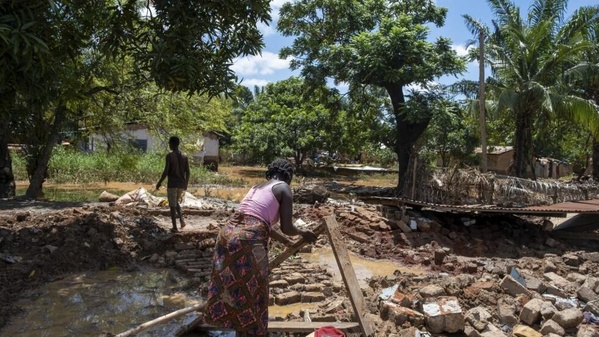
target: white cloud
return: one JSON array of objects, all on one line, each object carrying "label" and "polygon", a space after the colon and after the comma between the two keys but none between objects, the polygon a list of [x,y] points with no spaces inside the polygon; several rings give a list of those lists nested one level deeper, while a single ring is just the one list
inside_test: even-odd
[{"label": "white cloud", "polygon": [[265,51],[260,55],[251,56],[240,58],[236,58],[231,68],[234,71],[239,75],[269,75],[274,73],[275,71],[289,68],[290,58],[284,60],[279,58],[277,54]]},{"label": "white cloud", "polygon": [[262,87],[267,85],[270,81],[262,79],[255,79],[251,78],[253,79],[243,79],[242,83],[241,84],[247,87],[251,87],[252,89],[255,85],[256,86]]},{"label": "white cloud", "polygon": [[257,25],[257,27],[264,37],[270,36],[276,34],[276,22],[273,21],[268,25],[261,22],[260,21]]},{"label": "white cloud", "polygon": [[467,47],[463,45],[452,45],[452,49],[456,52],[458,56],[467,56],[471,48],[473,48],[473,46],[469,46]]},{"label": "white cloud", "polygon": [[273,21],[274,22],[278,21],[279,16],[279,12],[280,8],[286,3],[291,2],[293,1],[287,0],[271,0],[270,6],[271,8],[271,14]]}]

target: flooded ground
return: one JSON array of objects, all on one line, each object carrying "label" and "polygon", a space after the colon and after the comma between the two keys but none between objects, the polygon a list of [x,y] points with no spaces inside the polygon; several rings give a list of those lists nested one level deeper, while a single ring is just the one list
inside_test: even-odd
[{"label": "flooded ground", "polygon": [[[399,271],[403,273],[420,274],[424,273],[424,270],[402,266],[398,263],[390,260],[370,260],[356,255],[350,252],[349,254],[352,265],[359,283],[364,287],[368,286],[367,280],[372,277],[393,275],[395,271]],[[325,267],[332,272],[336,281],[342,281],[341,275],[339,270],[333,253],[330,248],[319,248],[310,253],[301,254],[301,256],[311,262],[319,264]]]},{"label": "flooded ground", "polygon": [[[12,316],[7,325],[0,330],[0,336],[31,336],[50,337],[73,336],[96,336],[103,332],[121,333],[134,326],[182,308],[198,303],[198,297],[189,289],[185,290],[189,281],[171,270],[152,270],[128,273],[118,270],[108,270],[99,272],[74,274],[26,293],[17,303],[21,313]],[[143,333],[138,336],[172,336],[175,330],[193,318],[191,314],[178,320],[175,320]]]}]

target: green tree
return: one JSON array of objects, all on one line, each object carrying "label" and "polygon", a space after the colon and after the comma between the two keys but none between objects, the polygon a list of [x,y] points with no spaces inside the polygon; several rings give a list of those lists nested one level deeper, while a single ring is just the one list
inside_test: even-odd
[{"label": "green tree", "polygon": [[[35,130],[45,129],[46,136],[35,145],[34,171],[26,196],[35,197],[41,189],[49,159],[66,121],[73,119],[87,100],[101,92],[118,92],[119,83],[99,71],[109,62],[131,59],[135,67],[133,72],[137,81],[154,81],[160,89],[175,92],[200,93],[215,96],[235,88],[235,74],[229,67],[236,56],[259,53],[264,43],[256,24],[270,20],[268,0],[250,0],[241,4],[231,1],[151,1],[121,1],[108,0],[94,1],[43,1],[25,0],[0,3],[0,113],[1,119],[24,125],[21,121],[35,123]],[[0,163],[6,165],[6,137],[0,137]]]},{"label": "green tree", "polygon": [[483,31],[485,38],[486,60],[491,67],[495,81],[489,88],[496,101],[496,108],[499,113],[506,112],[513,113],[515,117],[514,155],[512,173],[519,177],[534,176],[533,160],[534,152],[533,139],[535,123],[539,118],[550,119],[555,115],[570,116],[577,120],[597,113],[595,105],[590,101],[564,91],[560,84],[563,80],[563,74],[580,60],[581,54],[593,45],[582,37],[597,19],[597,7],[580,8],[568,20],[564,20],[568,0],[534,0],[531,5],[527,17],[523,19],[519,8],[510,0],[487,0],[496,19],[492,30],[470,17],[466,16],[467,25],[477,37]]},{"label": "green tree", "polygon": [[313,95],[314,89],[309,92],[301,79],[292,77],[286,80],[266,85],[264,89],[247,108],[244,113],[241,126],[236,130],[234,138],[237,147],[241,153],[251,158],[258,163],[266,163],[278,157],[285,157],[292,156],[298,170],[309,155],[318,150],[336,147],[338,143],[338,138],[349,134],[346,111],[331,108],[330,101],[341,100],[332,90],[322,87],[317,89],[318,95]]},{"label": "green tree", "polygon": [[417,140],[429,124],[431,115],[420,116],[406,108],[407,99],[404,91],[409,84],[426,86],[429,81],[446,74],[456,74],[464,71],[464,61],[452,50],[449,39],[441,38],[432,43],[426,40],[429,31],[428,24],[443,26],[447,10],[436,6],[432,0],[373,0],[367,1],[349,0],[300,0],[285,4],[281,9],[278,29],[283,35],[296,37],[291,47],[283,48],[280,54],[282,58],[293,56],[291,63],[293,69],[301,68],[301,74],[314,83],[325,83],[327,77],[332,77],[335,81],[348,83],[351,89],[364,85],[369,85],[384,88],[391,99],[395,131],[395,143],[393,147],[398,156],[399,168],[398,193],[403,194],[406,171]]}]

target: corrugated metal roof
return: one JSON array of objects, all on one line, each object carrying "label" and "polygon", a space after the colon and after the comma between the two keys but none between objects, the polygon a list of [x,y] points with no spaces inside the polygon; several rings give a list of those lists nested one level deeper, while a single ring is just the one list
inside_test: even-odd
[{"label": "corrugated metal roof", "polygon": [[440,211],[445,211],[483,213],[500,213],[515,214],[565,216],[568,213],[576,213],[599,214],[599,199],[573,201],[541,206],[515,207],[503,207],[492,205],[452,205],[436,204],[413,200],[401,198],[369,197],[359,198],[368,203],[375,203],[393,206],[415,206]]}]

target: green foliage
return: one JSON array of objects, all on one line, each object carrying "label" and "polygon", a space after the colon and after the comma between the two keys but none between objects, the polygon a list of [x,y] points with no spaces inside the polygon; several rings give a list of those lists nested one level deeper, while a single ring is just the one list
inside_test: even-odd
[{"label": "green foliage", "polygon": [[[409,85],[420,85],[425,87],[437,77],[448,74],[457,74],[465,70],[465,61],[452,50],[450,40],[440,37],[434,42],[427,41],[428,25],[443,26],[447,10],[436,6],[432,0],[371,0],[367,1],[349,0],[301,0],[283,5],[277,29],[285,36],[296,36],[293,45],[282,49],[280,55],[283,59],[292,55],[291,68],[296,69],[301,68],[301,73],[309,83],[325,84],[328,78],[333,78],[336,83],[344,82],[349,84],[350,91],[364,85],[372,85],[386,90],[392,103],[391,124],[395,126],[385,143],[395,142],[390,147],[396,151],[399,165],[398,192],[402,193],[409,160],[413,153],[415,144],[426,128],[431,118],[430,114],[419,115],[411,114],[412,109],[408,108],[404,88]],[[427,108],[421,107],[417,112],[425,112]]]},{"label": "green foliage", "polygon": [[241,125],[235,133],[235,142],[237,147],[242,154],[251,157],[255,163],[267,163],[276,158],[293,156],[298,168],[310,153],[331,147],[337,137],[341,135],[347,135],[344,121],[347,120],[345,111],[331,109],[323,99],[325,97],[331,100],[340,99],[334,93],[322,88],[323,95],[308,95],[308,91],[300,79],[293,77],[287,80],[268,85],[245,110]]},{"label": "green foliage", "polygon": [[[93,153],[85,153],[63,148],[57,148],[51,160],[48,170],[48,182],[63,184],[82,184],[114,182],[129,182],[149,184],[155,183],[162,173],[164,166],[164,154],[146,154],[129,151],[117,151],[110,153],[103,152]],[[192,166],[190,184],[194,185],[215,184],[235,186],[245,185],[244,181],[235,180],[212,172],[203,167]],[[27,180],[27,174],[25,166],[25,158],[21,155],[13,155],[13,168],[16,180]]]},{"label": "green foliage", "polygon": [[533,135],[540,122],[550,120],[559,115],[576,121],[597,119],[590,116],[597,115],[597,107],[592,102],[571,93],[562,87],[563,75],[570,68],[580,62],[581,58],[594,44],[586,39],[590,29],[599,22],[599,7],[584,7],[576,11],[568,20],[564,20],[568,0],[533,0],[527,17],[523,18],[518,7],[508,0],[487,0],[495,17],[495,26],[493,31],[470,17],[466,17],[467,25],[477,37],[481,32],[485,33],[485,48],[487,61],[491,66],[495,80],[489,87],[497,112],[501,113],[508,112],[513,113],[515,118],[514,151],[514,175],[525,176],[532,168],[533,152]]}]

